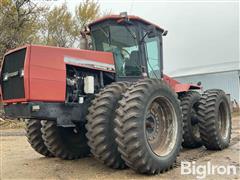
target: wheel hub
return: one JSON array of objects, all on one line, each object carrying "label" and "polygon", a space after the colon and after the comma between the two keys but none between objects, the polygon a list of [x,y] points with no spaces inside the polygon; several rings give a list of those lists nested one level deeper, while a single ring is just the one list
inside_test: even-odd
[{"label": "wheel hub", "polygon": [[159,131],[159,120],[156,114],[154,114],[150,113],[147,117],[146,122],[147,138],[149,141],[153,141],[156,138]]}]

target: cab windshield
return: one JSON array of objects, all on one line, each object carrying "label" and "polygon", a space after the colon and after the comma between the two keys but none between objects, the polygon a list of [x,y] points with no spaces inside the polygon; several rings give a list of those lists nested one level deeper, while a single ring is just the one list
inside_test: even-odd
[{"label": "cab windshield", "polygon": [[115,57],[116,71],[117,75],[120,76],[140,76],[141,74],[140,62],[139,55],[139,47],[137,41],[137,37],[135,27],[130,25],[110,25],[110,26],[103,27],[105,28],[100,27],[93,31],[92,32],[93,45],[94,49],[100,51],[113,52]]}]

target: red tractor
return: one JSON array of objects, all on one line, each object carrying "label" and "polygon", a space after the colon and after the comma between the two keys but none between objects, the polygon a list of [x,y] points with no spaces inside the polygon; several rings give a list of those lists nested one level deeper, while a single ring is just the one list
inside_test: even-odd
[{"label": "red tractor", "polygon": [[200,86],[189,84],[182,84],[163,74],[163,64],[162,37],[167,34],[165,30],[141,18],[123,13],[119,15],[110,16],[100,19],[90,24],[88,34],[91,38],[92,50],[85,50],[32,45],[27,45],[11,51],[5,55],[1,72],[1,87],[2,99],[6,116],[14,118],[26,118],[26,132],[28,140],[34,150],[47,157],[58,157],[64,159],[76,159],[91,154],[109,167],[121,169],[127,166],[140,173],[153,174],[159,173],[170,169],[176,160],[182,146],[192,148],[204,145],[207,149],[216,150],[224,149],[229,145],[231,132],[231,115],[228,101],[224,91],[217,89],[208,90],[200,94]]}]

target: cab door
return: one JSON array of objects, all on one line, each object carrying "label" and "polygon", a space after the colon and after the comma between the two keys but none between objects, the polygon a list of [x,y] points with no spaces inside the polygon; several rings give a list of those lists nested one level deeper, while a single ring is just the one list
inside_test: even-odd
[{"label": "cab door", "polygon": [[157,36],[153,37],[146,37],[145,40],[145,50],[147,67],[148,77],[154,79],[160,79],[162,75],[161,55],[160,40],[160,36]]}]

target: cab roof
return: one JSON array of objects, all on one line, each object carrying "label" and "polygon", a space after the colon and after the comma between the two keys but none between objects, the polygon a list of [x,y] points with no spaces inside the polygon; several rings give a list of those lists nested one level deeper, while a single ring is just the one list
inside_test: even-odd
[{"label": "cab roof", "polygon": [[108,15],[110,16],[105,16],[96,20],[89,24],[89,27],[102,22],[109,20],[114,20],[118,22],[120,22],[126,18],[128,18],[130,20],[137,21],[144,24],[148,25],[152,25],[156,27],[156,29],[161,30],[159,31],[164,31],[164,29],[159,26],[148,21],[144,19],[137,16],[132,15],[128,15],[125,17],[124,17],[120,15]]}]

